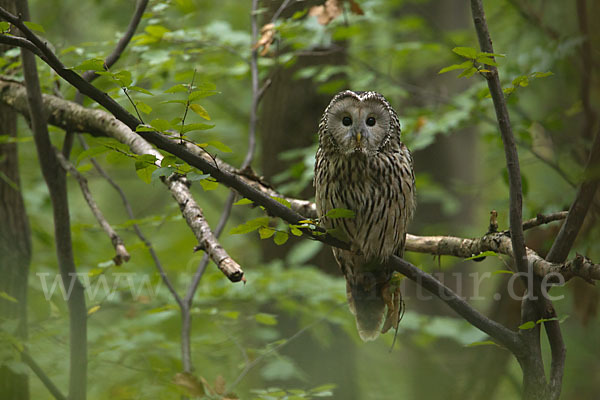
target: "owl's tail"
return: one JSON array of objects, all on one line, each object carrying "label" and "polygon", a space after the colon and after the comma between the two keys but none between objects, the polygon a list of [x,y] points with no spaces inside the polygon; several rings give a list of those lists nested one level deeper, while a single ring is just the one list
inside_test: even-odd
[{"label": "owl's tail", "polygon": [[368,282],[359,279],[358,281],[347,280],[347,293],[348,301],[351,312],[355,315],[356,323],[359,335],[363,341],[370,341],[374,340],[380,335],[386,311],[386,305],[383,296],[383,283]]}]

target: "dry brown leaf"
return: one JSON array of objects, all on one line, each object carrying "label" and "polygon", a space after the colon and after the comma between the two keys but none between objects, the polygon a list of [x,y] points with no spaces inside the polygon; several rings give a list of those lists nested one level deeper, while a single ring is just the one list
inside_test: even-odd
[{"label": "dry brown leaf", "polygon": [[268,52],[272,43],[273,43],[275,35],[275,23],[269,23],[262,27],[260,32],[261,36],[257,42],[253,45],[252,49],[255,50],[261,47],[264,47],[260,53],[261,56],[265,56]]},{"label": "dry brown leaf", "polygon": [[218,375],[215,380],[214,389],[216,393],[220,395],[224,395],[225,394],[226,384],[225,380],[222,375]]},{"label": "dry brown leaf", "polygon": [[174,376],[172,381],[174,384],[184,388],[191,396],[198,397],[204,396],[205,394],[204,386],[193,374],[182,372],[183,373],[178,373]]},{"label": "dry brown leaf", "polygon": [[359,15],[364,15],[364,12],[358,3],[354,0],[349,0],[350,4],[350,8],[352,13]]},{"label": "dry brown leaf", "polygon": [[342,3],[345,1],[348,1],[350,5],[350,11],[355,14],[360,15],[364,15],[364,12],[358,3],[354,0],[326,0],[324,4],[319,6],[314,6],[310,8],[309,13],[310,16],[315,16],[318,22],[322,25],[328,25],[331,21],[340,16],[343,12],[343,7]]},{"label": "dry brown leaf", "polygon": [[318,6],[313,6],[309,11],[309,15],[316,17],[318,22],[322,25],[326,25],[330,23],[335,18],[342,14],[343,10],[341,4],[341,0],[326,0],[324,5]]}]

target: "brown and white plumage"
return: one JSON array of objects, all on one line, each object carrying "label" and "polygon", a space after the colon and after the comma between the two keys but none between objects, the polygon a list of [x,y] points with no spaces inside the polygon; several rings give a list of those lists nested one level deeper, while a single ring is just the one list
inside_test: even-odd
[{"label": "brown and white plumage", "polygon": [[[388,290],[391,273],[384,265],[391,254],[403,256],[408,223],[411,219],[416,205],[413,168],[411,154],[400,138],[400,124],[397,114],[381,94],[374,92],[355,92],[347,90],[339,93],[333,98],[324,113],[319,125],[319,148],[316,155],[315,172],[316,202],[318,214],[327,229],[336,229],[350,240],[351,250],[333,249],[334,255],[346,279],[349,306],[355,316],[360,337],[364,340],[374,340],[381,331],[386,310],[388,317],[397,311],[390,302]],[[355,218],[332,219],[325,217],[328,211],[337,208],[345,208],[355,212]]]}]

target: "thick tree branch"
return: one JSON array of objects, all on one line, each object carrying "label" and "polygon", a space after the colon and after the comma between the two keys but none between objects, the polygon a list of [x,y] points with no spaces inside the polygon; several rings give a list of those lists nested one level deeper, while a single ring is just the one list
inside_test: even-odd
[{"label": "thick tree branch", "polygon": [[[476,239],[470,239],[446,236],[421,236],[407,235],[406,246],[407,251],[417,252],[438,255],[446,255],[463,258],[468,258],[486,251],[492,251],[513,257],[512,243],[509,236],[505,233],[492,233]],[[548,283],[556,283],[560,275],[565,282],[576,276],[590,282],[600,279],[600,264],[595,264],[590,260],[582,256],[578,256],[565,263],[552,263],[541,257],[532,249],[526,248],[527,263],[532,266],[534,272],[540,279],[552,274],[557,276],[547,278]]]},{"label": "thick tree branch", "polygon": [[470,323],[496,340],[501,344],[513,352],[518,357],[525,353],[524,349],[517,333],[514,332],[502,325],[488,318],[475,309],[463,299],[431,275],[425,272],[406,261],[394,255],[389,261],[388,265],[394,270],[401,273],[441,299],[466,320]]},{"label": "thick tree branch", "polygon": [[127,251],[121,238],[112,227],[105,218],[102,212],[95,201],[89,189],[87,179],[66,159],[62,153],[55,149],[55,151],[57,158],[64,170],[70,174],[78,181],[84,198],[97,221],[102,228],[109,237],[115,249],[116,255],[113,259],[116,265],[120,265],[130,259],[130,255]]},{"label": "thick tree branch", "polygon": [[[71,102],[52,96],[44,95],[44,100],[49,122],[66,130],[83,131],[98,135],[112,137],[129,146],[133,153],[140,155],[147,154],[156,156],[158,166],[163,156],[141,137],[110,115],[101,110],[90,110]],[[199,242],[200,246],[209,249],[208,253],[223,272],[233,281],[242,280],[243,272],[237,263],[223,254],[224,250],[216,244],[216,239],[212,238],[208,239],[209,244],[205,243],[203,235],[210,231],[203,216],[189,211],[184,215],[188,224],[192,229]],[[23,114],[26,110],[24,87],[15,82],[0,81],[0,97],[10,106]],[[195,208],[200,209],[194,200],[186,184],[176,184],[172,176],[171,179],[164,179],[165,183],[180,205],[185,204],[188,209]]]}]

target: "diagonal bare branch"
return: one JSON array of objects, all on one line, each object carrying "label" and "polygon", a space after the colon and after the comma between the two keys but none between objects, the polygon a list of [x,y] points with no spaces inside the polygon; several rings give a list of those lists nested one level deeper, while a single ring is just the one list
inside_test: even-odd
[{"label": "diagonal bare branch", "polygon": [[60,151],[54,149],[58,160],[64,170],[73,176],[79,183],[84,198],[99,224],[109,237],[115,249],[116,255],[113,259],[116,265],[120,265],[124,262],[129,261],[130,257],[121,238],[107,221],[90,192],[87,180],[64,156]]}]

